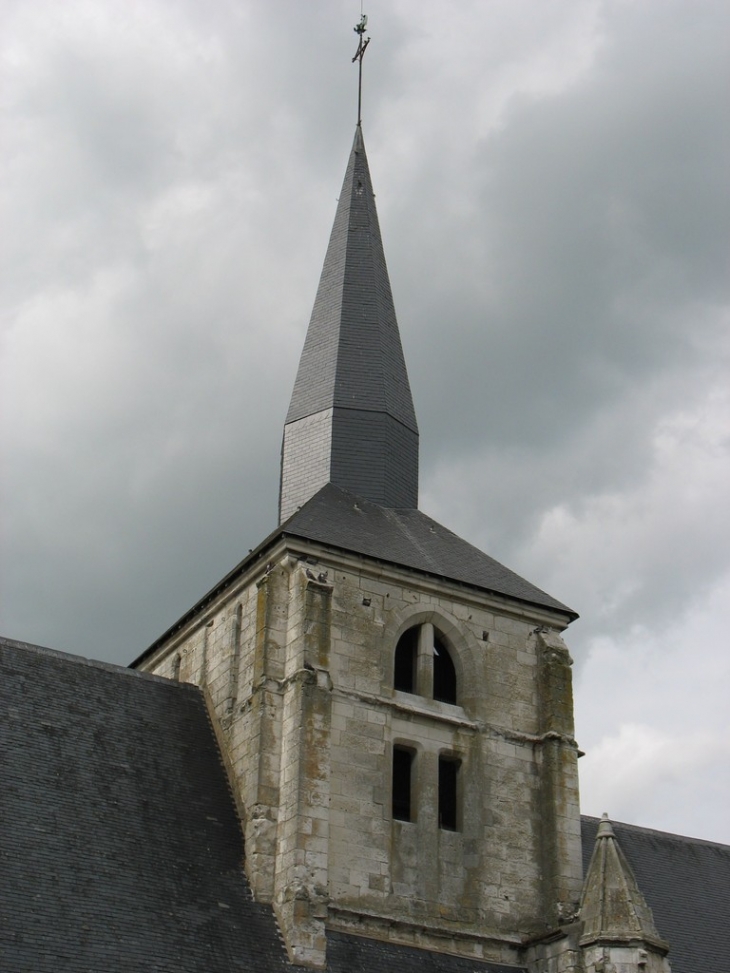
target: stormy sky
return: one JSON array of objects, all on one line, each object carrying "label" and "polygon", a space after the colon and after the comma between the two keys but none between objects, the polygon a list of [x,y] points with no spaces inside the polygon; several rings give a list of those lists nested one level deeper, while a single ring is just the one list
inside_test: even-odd
[{"label": "stormy sky", "polygon": [[[372,40],[365,59],[363,125],[398,316],[421,433],[421,509],[581,613],[566,635],[573,654],[583,811],[730,843],[730,357],[728,48],[730,8],[725,0],[476,0],[455,5],[429,0],[375,0],[365,5]],[[207,0],[0,0],[2,392],[2,541],[0,627],[4,635],[126,665],[276,526],[279,440],[356,122],[356,0]]]}]

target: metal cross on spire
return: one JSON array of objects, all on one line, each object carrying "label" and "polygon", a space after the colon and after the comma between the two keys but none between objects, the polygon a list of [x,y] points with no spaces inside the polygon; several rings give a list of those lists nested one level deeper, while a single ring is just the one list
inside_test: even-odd
[{"label": "metal cross on spire", "polygon": [[365,51],[370,41],[370,37],[364,37],[367,25],[367,15],[361,14],[360,22],[355,26],[354,31],[359,35],[359,41],[357,50],[355,55],[352,59],[352,64],[357,60],[359,65],[358,88],[358,111],[357,126],[361,125],[362,85],[362,63]]}]

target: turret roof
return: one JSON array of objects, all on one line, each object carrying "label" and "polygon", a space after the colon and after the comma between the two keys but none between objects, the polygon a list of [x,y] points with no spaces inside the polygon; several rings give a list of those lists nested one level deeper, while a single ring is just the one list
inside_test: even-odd
[{"label": "turret roof", "polygon": [[666,944],[660,940],[651,911],[639,888],[632,870],[616,838],[611,822],[605,814],[598,827],[595,845],[585,881],[581,904],[581,918],[584,924],[581,943],[619,942],[639,940],[666,948]]},{"label": "turret roof", "polygon": [[[715,973],[730,973],[730,846],[612,821],[611,827],[627,859],[643,895],[650,906],[659,936],[670,943],[669,959],[674,973],[698,973],[711,970]],[[587,872],[594,850],[600,821],[595,817],[581,816],[584,868]]]}]

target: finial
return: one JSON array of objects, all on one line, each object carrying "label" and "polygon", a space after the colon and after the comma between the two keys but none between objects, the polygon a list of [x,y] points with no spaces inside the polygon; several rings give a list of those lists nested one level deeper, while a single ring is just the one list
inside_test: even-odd
[{"label": "finial", "polygon": [[358,86],[358,113],[357,126],[361,125],[362,84],[362,63],[365,51],[370,41],[370,37],[364,37],[367,26],[367,15],[361,13],[361,18],[359,23],[355,26],[354,31],[358,34],[359,38],[358,47],[355,55],[352,59],[352,64],[357,60],[359,65]]},{"label": "finial", "polygon": [[596,837],[598,838],[611,837],[615,837],[615,835],[609,818],[607,813],[604,813],[599,824]]}]

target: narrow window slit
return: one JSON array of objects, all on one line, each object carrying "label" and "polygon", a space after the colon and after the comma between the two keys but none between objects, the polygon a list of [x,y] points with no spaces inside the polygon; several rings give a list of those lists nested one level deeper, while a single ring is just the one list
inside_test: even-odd
[{"label": "narrow window slit", "polygon": [[439,825],[441,829],[454,831],[458,830],[458,780],[460,761],[456,758],[440,756],[438,766],[438,791]]},{"label": "narrow window slit", "polygon": [[392,807],[392,815],[395,820],[408,821],[413,821],[412,790],[413,767],[415,754],[412,750],[402,747],[394,746],[393,751]]},{"label": "narrow window slit", "polygon": [[433,683],[434,689],[433,698],[438,701],[454,704],[457,702],[457,686],[456,671],[450,655],[443,641],[437,635],[434,640],[433,659]]},{"label": "narrow window slit", "polygon": [[416,685],[416,670],[418,650],[418,628],[411,628],[402,634],[396,646],[394,669],[394,688],[399,691],[410,693],[415,693]]}]

